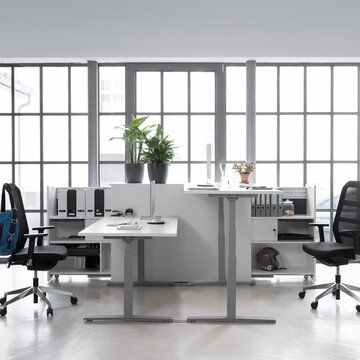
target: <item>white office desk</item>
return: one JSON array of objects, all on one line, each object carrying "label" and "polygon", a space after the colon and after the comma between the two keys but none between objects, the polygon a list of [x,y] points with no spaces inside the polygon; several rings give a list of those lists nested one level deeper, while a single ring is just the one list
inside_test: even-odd
[{"label": "white office desk", "polygon": [[124,269],[124,315],[113,315],[85,316],[84,321],[115,321],[138,322],[172,322],[172,317],[146,316],[133,315],[133,244],[135,240],[142,239],[148,240],[154,237],[177,237],[178,221],[177,217],[164,217],[165,224],[159,225],[149,225],[146,220],[141,220],[138,218],[133,218],[132,223],[137,223],[143,227],[138,230],[119,230],[113,226],[108,226],[109,223],[122,222],[122,218],[105,217],[78,233],[80,236],[101,238],[104,239],[118,239],[125,242]]},{"label": "white office desk", "polygon": [[[245,188],[231,189],[205,189],[207,188],[197,189],[193,188],[189,189],[185,186],[185,194],[194,195],[204,195],[218,197],[222,199],[226,198],[229,202],[229,224],[228,247],[228,265],[227,288],[227,312],[226,316],[207,317],[189,317],[186,321],[192,322],[223,323],[221,322],[232,323],[273,323],[277,322],[273,319],[266,319],[255,317],[237,317],[236,314],[236,233],[236,201],[239,199],[250,198],[262,194],[282,194],[280,190],[271,189],[259,190],[250,190]],[[219,242],[224,235],[222,233],[224,230],[224,224],[223,203],[219,200]],[[247,211],[251,215],[251,202],[247,201],[248,207]],[[219,270],[221,270],[221,255],[219,258]],[[219,279],[221,282],[221,276],[219,272]]]}]

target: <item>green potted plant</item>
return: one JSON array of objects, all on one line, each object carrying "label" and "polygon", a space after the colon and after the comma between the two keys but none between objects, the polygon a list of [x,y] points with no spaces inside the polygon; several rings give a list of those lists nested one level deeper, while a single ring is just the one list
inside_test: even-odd
[{"label": "green potted plant", "polygon": [[174,141],[165,136],[162,129],[160,125],[158,125],[154,133],[148,133],[145,140],[145,149],[143,150],[143,154],[142,159],[147,164],[149,179],[151,181],[155,180],[156,183],[166,183],[168,172],[169,165],[173,159],[175,155],[174,149],[176,148]]},{"label": "green potted plant", "polygon": [[255,167],[253,163],[251,162],[242,162],[233,165],[232,169],[240,174],[241,182],[242,183],[248,184],[249,182],[249,176],[255,169]]},{"label": "green potted plant", "polygon": [[125,163],[125,178],[126,182],[131,183],[141,183],[143,179],[144,169],[144,165],[142,162],[143,145],[147,136],[151,129],[153,125],[147,126],[143,126],[144,122],[149,116],[137,118],[132,114],[132,121],[126,125],[116,126],[115,129],[124,129],[123,136],[119,137],[113,137],[109,139],[110,141],[116,139],[120,139],[126,142],[129,153],[130,162]]}]

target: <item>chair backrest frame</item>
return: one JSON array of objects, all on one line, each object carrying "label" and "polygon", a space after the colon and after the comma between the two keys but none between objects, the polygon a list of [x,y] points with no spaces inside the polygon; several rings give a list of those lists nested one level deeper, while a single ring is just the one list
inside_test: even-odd
[{"label": "chair backrest frame", "polygon": [[12,209],[17,208],[17,215],[19,230],[17,242],[15,252],[19,251],[25,247],[27,239],[24,235],[29,233],[29,229],[22,197],[20,189],[16,185],[12,183],[5,183],[2,190],[1,205],[1,210],[4,211],[5,209],[5,197],[7,192],[9,197],[11,206]]},{"label": "chair backrest frame", "polygon": [[342,243],[354,246],[353,236],[350,232],[360,232],[360,181],[348,181],[343,187],[340,195],[338,204],[334,220],[333,227],[333,232],[336,242]]}]

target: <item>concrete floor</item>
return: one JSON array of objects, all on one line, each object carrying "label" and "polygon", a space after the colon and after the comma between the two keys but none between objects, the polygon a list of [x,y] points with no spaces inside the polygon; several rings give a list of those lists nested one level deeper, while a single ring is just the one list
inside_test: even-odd
[{"label": "concrete floor", "polygon": [[[7,316],[0,319],[0,360],[42,359],[63,360],[88,359],[167,359],[247,359],[266,360],[273,359],[300,360],[313,358],[332,360],[360,358],[360,313],[356,312],[354,300],[344,294],[339,302],[332,295],[322,299],[317,310],[311,310],[310,305],[316,292],[309,292],[302,301],[297,295],[304,281],[303,277],[279,277],[272,279],[257,279],[256,286],[241,285],[237,287],[237,297],[238,315],[272,317],[277,320],[276,325],[227,325],[189,324],[184,321],[188,315],[225,315],[225,287],[177,287],[173,288],[155,287],[137,287],[134,292],[134,313],[146,315],[171,315],[176,321],[170,324],[83,323],[83,316],[91,314],[121,314],[123,289],[119,287],[108,287],[106,279],[62,276],[58,282],[51,285],[57,288],[73,291],[79,299],[78,305],[72,306],[68,299],[50,296],[54,310],[54,318],[47,318],[45,303],[33,304],[30,297],[9,306]],[[31,273],[20,267],[7,268],[0,264],[0,291],[25,286],[31,283]],[[360,268],[358,264],[343,267],[343,281],[360,286]],[[333,279],[334,270],[318,265],[318,281],[327,282]],[[42,274],[43,285],[47,275]]]}]

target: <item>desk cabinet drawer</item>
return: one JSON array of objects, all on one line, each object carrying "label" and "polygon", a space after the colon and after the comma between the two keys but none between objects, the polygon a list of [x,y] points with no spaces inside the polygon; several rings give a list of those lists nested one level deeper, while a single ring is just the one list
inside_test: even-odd
[{"label": "desk cabinet drawer", "polygon": [[277,219],[252,219],[253,239],[254,242],[270,242],[277,241]]}]

